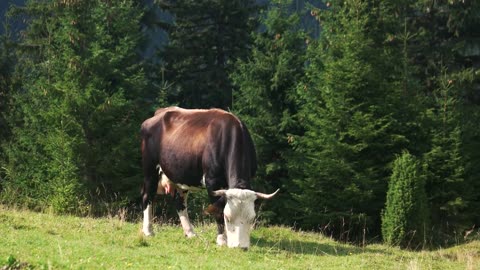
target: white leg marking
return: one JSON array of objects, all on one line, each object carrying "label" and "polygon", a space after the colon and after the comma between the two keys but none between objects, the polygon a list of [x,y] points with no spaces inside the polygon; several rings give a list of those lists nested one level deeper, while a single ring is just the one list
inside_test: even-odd
[{"label": "white leg marking", "polygon": [[202,187],[205,188],[206,188],[206,185],[205,174],[204,174],[201,180]]},{"label": "white leg marking", "polygon": [[221,234],[217,235],[217,237],[216,242],[218,246],[223,246],[227,244],[227,240],[226,239],[225,234]]},{"label": "white leg marking", "polygon": [[188,216],[188,215],[186,207],[184,210],[178,212],[181,224],[183,228],[185,236],[189,238],[196,236],[196,235],[194,232],[193,227],[190,222]]},{"label": "white leg marking", "polygon": [[146,208],[143,213],[144,215],[143,224],[143,228],[142,230],[145,236],[152,236],[153,234],[152,227],[151,223],[153,215],[153,210],[151,204],[148,204]]}]

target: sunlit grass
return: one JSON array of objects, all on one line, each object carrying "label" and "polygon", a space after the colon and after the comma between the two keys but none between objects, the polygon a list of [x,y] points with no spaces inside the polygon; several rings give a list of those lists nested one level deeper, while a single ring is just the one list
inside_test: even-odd
[{"label": "sunlit grass", "polygon": [[216,230],[214,224],[197,224],[196,229],[198,237],[191,239],[184,238],[182,229],[177,226],[156,224],[154,228],[156,235],[148,238],[141,235],[140,222],[134,223],[126,222],[121,214],[107,218],[96,219],[67,216],[58,216],[21,210],[9,210],[0,207],[0,268],[10,265],[19,268],[52,269],[480,269],[480,240],[447,249],[413,252],[377,244],[359,247],[336,242],[329,238],[315,233],[295,232],[288,228],[282,227],[257,228],[252,234],[252,247],[247,251],[216,246],[215,241]]}]

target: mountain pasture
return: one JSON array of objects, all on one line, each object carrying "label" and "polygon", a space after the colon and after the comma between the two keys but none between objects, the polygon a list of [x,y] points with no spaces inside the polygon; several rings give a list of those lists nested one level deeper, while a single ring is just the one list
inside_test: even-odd
[{"label": "mountain pasture", "polygon": [[154,227],[155,236],[147,238],[142,235],[140,221],[135,223],[127,222],[119,215],[103,218],[83,218],[71,216],[60,216],[51,214],[4,208],[0,207],[0,269],[195,269],[480,269],[480,244],[478,240],[448,248],[442,248],[431,251],[409,251],[378,244],[368,244],[363,247],[340,243],[317,233],[297,232],[285,227],[259,227],[252,232],[252,245],[248,251],[215,246],[215,226],[211,224],[195,224],[198,237],[191,239],[184,238],[181,226],[175,224],[161,225],[156,223]]}]

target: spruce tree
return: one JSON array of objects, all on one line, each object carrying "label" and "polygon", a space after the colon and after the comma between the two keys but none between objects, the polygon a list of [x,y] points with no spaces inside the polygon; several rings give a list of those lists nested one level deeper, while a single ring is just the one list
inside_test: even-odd
[{"label": "spruce tree", "polygon": [[297,117],[304,123],[305,135],[294,137],[295,155],[289,160],[290,171],[295,172],[292,211],[296,211],[295,220],[304,227],[321,230],[345,240],[357,240],[366,234],[379,235],[380,212],[383,207],[390,164],[394,158],[408,142],[405,125],[399,122],[401,113],[412,114],[403,102],[398,82],[401,72],[391,68],[399,63],[398,57],[384,46],[389,33],[385,28],[389,25],[382,18],[387,18],[391,9],[384,9],[383,3],[368,3],[356,0],[333,1],[327,10],[312,10],[312,15],[320,20],[322,32],[318,45],[308,47],[309,65],[306,72],[308,78],[297,88],[301,109]]},{"label": "spruce tree", "polygon": [[18,9],[18,13],[27,19],[27,28],[20,40],[18,74],[22,79],[21,89],[16,89],[14,96],[15,109],[9,119],[13,134],[12,141],[5,147],[8,155],[7,180],[2,197],[5,202],[21,203],[38,208],[51,207],[57,212],[76,212],[81,210],[82,201],[87,199],[89,194],[103,195],[118,191],[122,197],[137,191],[138,183],[132,179],[140,179],[138,140],[137,141],[139,123],[147,117],[149,109],[143,101],[147,84],[137,49],[142,41],[142,32],[138,29],[143,10],[133,1],[92,1],[55,1],[29,2],[24,9]]},{"label": "spruce tree", "polygon": [[459,233],[467,228],[471,228],[475,222],[478,195],[477,166],[471,166],[478,162],[478,129],[474,127],[478,121],[478,96],[475,89],[479,86],[478,77],[474,75],[480,54],[478,36],[473,30],[480,25],[478,14],[480,4],[474,1],[382,1],[383,6],[393,11],[390,16],[384,17],[383,21],[399,21],[395,24],[385,24],[389,32],[386,48],[393,52],[401,48],[401,65],[393,66],[391,70],[401,70],[400,88],[416,113],[412,115],[407,113],[404,117],[398,119],[400,123],[406,123],[414,137],[408,136],[408,149],[419,156],[423,154],[428,168],[427,191],[436,231],[444,239],[446,234]]},{"label": "spruce tree", "polygon": [[257,9],[256,1],[224,0],[213,0],[203,1],[187,0],[177,1],[164,0],[158,1],[162,9],[173,16],[173,22],[166,24],[165,28],[168,34],[169,42],[162,51],[162,57],[165,63],[166,73],[166,79],[175,85],[176,92],[169,93],[169,100],[173,103],[177,103],[181,106],[191,108],[206,108],[217,107],[226,109],[231,108],[232,100],[232,88],[231,81],[228,77],[233,68],[234,63],[237,59],[246,57],[251,44],[251,32],[257,26],[255,16]]},{"label": "spruce tree", "polygon": [[415,248],[423,247],[427,239],[427,234],[430,229],[429,218],[425,188],[425,178],[419,162],[409,152],[405,152],[396,158],[393,164],[392,174],[390,178],[385,209],[382,215],[382,235],[383,239],[387,244],[400,246],[408,248]]},{"label": "spruce tree", "polygon": [[442,240],[445,235],[452,235],[470,229],[478,220],[478,216],[475,212],[479,205],[478,166],[473,165],[480,161],[478,154],[478,143],[479,135],[478,131],[479,101],[478,89],[480,82],[477,74],[480,54],[480,43],[477,29],[480,25],[480,3],[476,1],[418,1],[415,15],[411,21],[419,31],[414,43],[419,44],[415,60],[419,71],[419,77],[422,83],[428,108],[426,114],[429,124],[425,126],[430,138],[430,148],[425,155],[428,168],[427,190],[432,213],[433,223]]},{"label": "spruce tree", "polygon": [[433,107],[428,112],[428,116],[431,121],[430,126],[431,149],[425,155],[428,175],[427,188],[431,206],[432,216],[436,224],[435,229],[439,234],[440,239],[445,239],[443,233],[451,235],[455,233],[460,233],[474,224],[468,221],[468,214],[464,212],[474,195],[475,190],[474,186],[467,185],[465,171],[466,161],[464,151],[465,140],[462,137],[462,130],[461,103],[458,95],[460,82],[453,83],[450,76],[445,73],[437,79],[441,81],[440,88],[434,91]]},{"label": "spruce tree", "polygon": [[[231,77],[235,85],[238,89],[234,96],[234,110],[248,126],[256,145],[259,166],[254,184],[258,189],[267,190],[273,190],[282,186],[282,190],[288,191],[290,186],[287,163],[291,149],[289,145],[290,134],[300,133],[299,126],[294,117],[297,112],[295,89],[304,74],[306,42],[310,38],[300,29],[299,20],[299,13],[289,13],[288,8],[290,1],[273,1],[262,16],[261,22],[265,28],[261,31],[254,34],[254,43],[251,57],[247,60],[241,60],[236,63],[234,72]],[[276,222],[290,220],[290,215],[284,211],[284,205],[288,203],[286,197],[269,204],[271,212],[263,211],[265,218],[275,218]]]},{"label": "spruce tree", "polygon": [[[14,70],[15,57],[14,53],[15,49],[13,42],[10,41],[8,35],[6,34],[0,36],[0,146],[5,142],[9,136],[10,133],[6,118],[9,110],[10,105],[9,102],[11,94],[11,90],[13,87],[15,81],[13,76]],[[4,156],[1,146],[0,149],[0,162]],[[0,178],[2,174],[0,171]]]}]

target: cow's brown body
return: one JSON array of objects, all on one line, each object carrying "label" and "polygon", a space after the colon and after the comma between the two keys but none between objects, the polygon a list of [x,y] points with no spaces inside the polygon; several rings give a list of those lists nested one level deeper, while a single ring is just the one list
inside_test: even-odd
[{"label": "cow's brown body", "polygon": [[[225,203],[223,197],[217,197],[212,194],[213,191],[228,188],[251,189],[250,181],[256,171],[256,154],[250,134],[244,124],[234,115],[219,109],[201,110],[189,110],[176,107],[169,107],[157,110],[152,118],[147,119],[142,125],[141,131],[142,141],[142,160],[145,179],[142,191],[144,209],[151,203],[156,193],[159,179],[158,165],[165,176],[177,185],[200,187],[203,179],[211,201],[214,207],[209,209],[218,209],[217,214],[221,214]],[[223,233],[223,215],[217,215],[219,233]],[[181,193],[177,198],[182,202],[176,204],[179,211],[184,208],[183,197]]]}]

